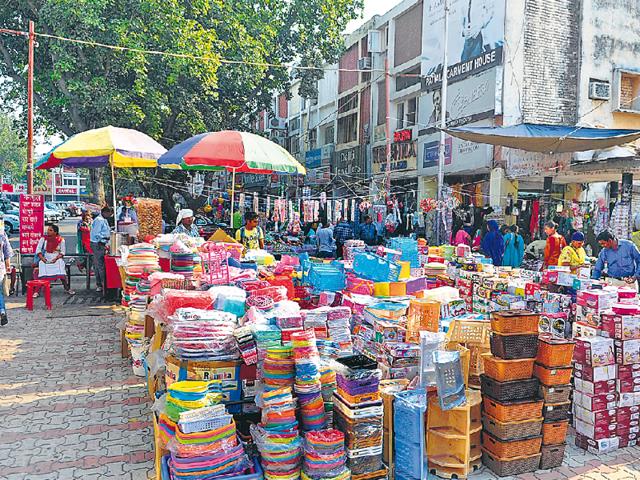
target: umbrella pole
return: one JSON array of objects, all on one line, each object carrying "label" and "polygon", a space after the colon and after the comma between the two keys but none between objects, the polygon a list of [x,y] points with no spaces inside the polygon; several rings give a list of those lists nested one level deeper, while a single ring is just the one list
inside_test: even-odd
[{"label": "umbrella pole", "polygon": [[113,164],[113,159],[111,155],[110,160],[111,171],[112,187],[112,200],[113,202],[112,206],[115,215],[115,212],[117,207],[116,204],[116,189],[115,174],[115,170]]},{"label": "umbrella pole", "polygon": [[230,220],[230,225],[233,230],[234,226],[233,222],[234,210],[235,188],[236,171],[235,167],[232,170],[232,177],[231,206],[230,213],[231,211]]}]

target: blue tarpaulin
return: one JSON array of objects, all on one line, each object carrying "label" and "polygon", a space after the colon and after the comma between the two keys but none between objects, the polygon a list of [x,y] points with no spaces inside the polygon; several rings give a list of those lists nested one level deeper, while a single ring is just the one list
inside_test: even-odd
[{"label": "blue tarpaulin", "polygon": [[557,153],[577,152],[604,149],[635,141],[640,138],[640,130],[620,129],[606,129],[571,126],[531,124],[526,123],[513,126],[501,127],[462,127],[446,129],[446,133],[464,140],[519,149],[532,152]]}]

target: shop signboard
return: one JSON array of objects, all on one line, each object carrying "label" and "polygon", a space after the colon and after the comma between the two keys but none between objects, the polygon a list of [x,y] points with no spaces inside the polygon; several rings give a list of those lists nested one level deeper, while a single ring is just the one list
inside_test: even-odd
[{"label": "shop signboard", "polygon": [[310,169],[316,168],[321,166],[322,158],[322,148],[317,148],[312,150],[305,152],[305,168]]},{"label": "shop signboard", "polygon": [[[423,168],[437,166],[439,161],[440,149],[439,150],[440,142],[441,141],[437,140],[431,142],[425,143],[423,147]],[[452,161],[452,137],[448,136],[445,139],[445,165],[450,165]]]},{"label": "shop signboard", "polygon": [[[410,170],[415,170],[417,166],[417,141],[403,142],[393,143],[391,146],[390,172],[396,172]],[[386,173],[387,169],[386,146],[381,146],[373,148],[373,158],[372,165],[374,174]]]},{"label": "shop signboard", "polygon": [[[449,82],[453,83],[501,64],[503,60],[505,9],[506,0],[449,0],[448,35],[448,52],[449,64],[447,70]],[[442,59],[444,28],[444,0],[425,0],[424,13],[425,24],[423,29],[424,33],[423,71],[422,88],[425,92],[440,89],[442,78]]]},{"label": "shop signboard", "polygon": [[502,147],[500,150],[503,164],[506,165],[506,173],[511,178],[529,176],[534,174],[541,175],[541,172],[549,172],[556,173],[566,171],[570,169],[573,154],[569,153],[549,154],[537,152],[529,152],[517,149]]},{"label": "shop signboard", "polygon": [[19,246],[21,254],[31,255],[35,253],[37,245],[44,232],[44,196],[40,195],[34,195],[20,194],[20,235]]},{"label": "shop signboard", "polygon": [[330,166],[331,162],[335,149],[335,145],[332,143],[324,145],[321,149],[321,165],[324,166]]},{"label": "shop signboard", "polygon": [[305,184],[308,185],[329,184],[331,180],[331,174],[329,166],[324,166],[313,169],[307,170],[307,174],[305,177]]},{"label": "shop signboard", "polygon": [[334,173],[339,176],[347,177],[353,175],[361,175],[366,173],[365,154],[364,156],[362,146],[355,147],[335,152],[335,164]]}]

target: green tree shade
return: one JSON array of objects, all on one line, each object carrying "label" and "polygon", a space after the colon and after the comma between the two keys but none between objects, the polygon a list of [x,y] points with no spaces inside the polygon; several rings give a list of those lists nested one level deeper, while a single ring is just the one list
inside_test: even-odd
[{"label": "green tree shade", "polygon": [[13,183],[21,182],[26,172],[26,155],[27,151],[26,144],[26,138],[22,135],[17,127],[16,122],[6,115],[0,114],[0,175],[4,178],[6,182]]},{"label": "green tree shade", "polygon": [[[144,131],[168,147],[197,133],[225,129],[249,129],[260,110],[270,108],[272,93],[288,89],[290,74],[289,69],[272,66],[296,62],[305,65],[336,61],[343,47],[342,33],[348,22],[357,16],[363,0],[6,0],[0,3],[0,21],[5,28],[28,30],[28,20],[34,20],[39,33],[131,48],[175,53],[198,58],[180,58],[105,48],[39,36],[35,56],[35,100],[38,122],[51,132],[60,132],[68,136],[78,132],[111,124]],[[25,38],[0,35],[0,74],[12,80],[0,85],[8,109],[25,104],[27,45]],[[102,176],[96,171],[92,177],[93,192],[105,192],[98,184]],[[243,64],[225,64],[223,60],[250,62]],[[307,70],[313,77],[317,72]]]}]

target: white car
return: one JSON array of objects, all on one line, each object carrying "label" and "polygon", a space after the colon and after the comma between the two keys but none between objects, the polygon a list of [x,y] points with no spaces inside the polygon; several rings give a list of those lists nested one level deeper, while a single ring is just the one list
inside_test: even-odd
[{"label": "white car", "polygon": [[58,210],[54,210],[46,207],[44,209],[45,222],[50,223],[55,223],[61,220],[62,216],[61,214]]},{"label": "white car", "polygon": [[4,223],[4,230],[7,235],[13,234],[19,232],[20,224],[20,220],[18,216],[10,214],[5,214],[0,216],[0,223]]},{"label": "white car", "polygon": [[45,211],[48,207],[48,209],[53,210],[57,212],[59,216],[59,219],[64,219],[68,216],[68,212],[61,208],[56,204],[52,202],[46,202],[45,205]]}]

